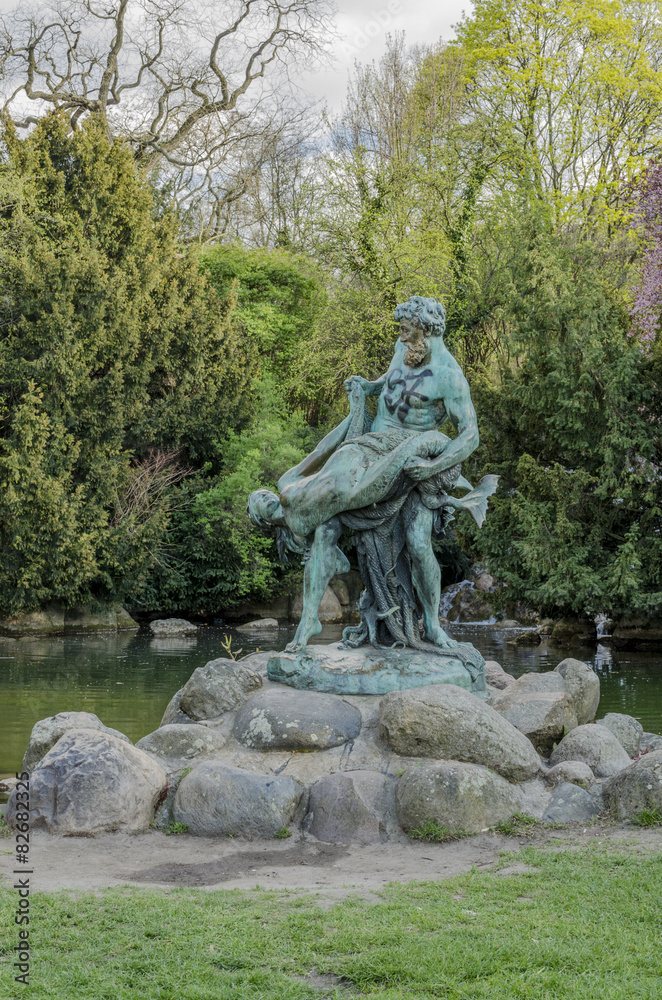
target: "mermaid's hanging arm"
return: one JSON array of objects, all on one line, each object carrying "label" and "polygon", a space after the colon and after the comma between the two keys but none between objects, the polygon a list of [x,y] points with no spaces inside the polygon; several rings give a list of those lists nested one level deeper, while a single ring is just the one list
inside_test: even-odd
[{"label": "mermaid's hanging arm", "polygon": [[346,418],[322,439],[313,451],[294,467],[283,474],[278,483],[278,489],[281,493],[285,487],[297,479],[309,476],[319,470],[333,453],[345,439],[351,422],[352,417],[351,412]]}]

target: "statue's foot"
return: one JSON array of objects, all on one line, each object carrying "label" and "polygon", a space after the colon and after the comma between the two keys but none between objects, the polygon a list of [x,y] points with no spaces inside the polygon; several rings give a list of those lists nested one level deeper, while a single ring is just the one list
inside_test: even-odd
[{"label": "statue's foot", "polygon": [[322,629],[322,625],[316,617],[315,619],[307,621],[301,620],[294,637],[292,641],[286,646],[285,651],[290,652],[298,652],[304,650],[311,637],[318,634]]},{"label": "statue's foot", "polygon": [[426,628],[424,634],[426,639],[441,648],[452,649],[458,646],[458,642],[449,637],[445,631],[438,625]]}]

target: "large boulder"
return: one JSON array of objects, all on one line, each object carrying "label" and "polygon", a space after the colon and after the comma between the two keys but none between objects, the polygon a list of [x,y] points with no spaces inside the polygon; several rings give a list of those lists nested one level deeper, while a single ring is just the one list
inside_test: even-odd
[{"label": "large boulder", "polygon": [[238,712],[233,729],[235,738],[248,747],[273,750],[320,750],[340,745],[358,736],[361,728],[361,715],[357,708],[337,696],[326,694],[289,689],[281,690],[270,687],[253,696]]},{"label": "large boulder", "polygon": [[383,841],[400,832],[395,809],[395,780],[378,772],[357,770],[349,772],[339,772],[315,782],[310,788],[309,811],[303,825],[309,833],[322,841],[342,843],[352,841],[367,843]]},{"label": "large boulder", "polygon": [[506,639],[507,645],[519,647],[526,646],[536,646],[540,644],[541,638],[535,629],[528,628],[524,631],[519,631],[517,634],[510,636]]},{"label": "large boulder", "polygon": [[179,701],[179,710],[196,721],[215,718],[242,705],[250,694],[262,685],[261,677],[257,672],[237,661],[222,658],[218,658],[195,670],[182,690]]},{"label": "large boulder", "polygon": [[540,769],[540,761],[530,742],[514,727],[492,708],[470,693],[454,685],[433,685],[427,687],[389,693],[383,698],[380,707],[380,734],[391,749],[402,756],[438,758],[484,765],[497,769],[500,775],[512,781],[523,781],[536,775]]},{"label": "large boulder", "polygon": [[554,744],[563,738],[564,734],[577,727],[577,717],[563,678],[554,672],[524,674],[502,692],[493,702],[495,710],[529,739],[538,753],[545,757],[552,751]]},{"label": "large boulder", "polygon": [[576,728],[567,735],[552,752],[549,762],[552,767],[563,761],[580,761],[587,764],[597,777],[610,777],[629,765],[630,759],[620,743],[604,726],[588,724]]},{"label": "large boulder", "polygon": [[64,632],[83,633],[92,633],[114,631],[139,630],[139,625],[121,605],[113,604],[109,605],[100,605],[93,608],[84,606],[73,607],[64,611]]},{"label": "large boulder", "polygon": [[561,782],[554,789],[551,801],[543,817],[543,822],[566,823],[578,821],[587,821],[601,812],[600,798],[591,795],[588,791],[574,783]]},{"label": "large boulder", "polygon": [[202,836],[272,837],[280,830],[300,821],[305,811],[307,796],[303,786],[293,779],[271,774],[262,774],[212,762],[202,762],[181,780],[173,804],[173,817],[175,821],[185,824],[192,833]]},{"label": "large boulder", "polygon": [[640,744],[643,733],[643,727],[639,721],[630,715],[619,713],[607,713],[603,719],[598,720],[597,724],[606,728],[616,737],[630,758],[639,752]]},{"label": "large boulder", "polygon": [[23,759],[22,770],[30,773],[39,762],[67,731],[73,730],[88,729],[100,731],[115,737],[130,744],[128,737],[116,730],[105,726],[96,715],[86,712],[63,712],[36,722],[32,730],[29,743]]},{"label": "large boulder", "polygon": [[269,617],[265,617],[242,624],[236,626],[237,631],[252,633],[256,631],[260,632],[277,630],[280,627],[277,619]]},{"label": "large boulder", "polygon": [[567,690],[570,696],[577,718],[578,725],[583,725],[594,720],[600,698],[600,681],[598,675],[585,662],[570,658],[566,658],[553,669],[563,678]]},{"label": "large boulder", "polygon": [[605,785],[605,799],[613,813],[620,819],[634,819],[643,811],[662,813],[662,749],[646,754],[612,777]]},{"label": "large boulder", "polygon": [[499,690],[503,690],[515,682],[515,677],[505,671],[497,661],[487,660],[485,663],[485,678],[486,684]]},{"label": "large boulder", "polygon": [[139,740],[135,746],[157,759],[168,772],[187,767],[192,762],[197,763],[203,759],[215,756],[225,745],[226,739],[220,732],[192,722],[190,725],[170,724],[163,726]]},{"label": "large boulder", "polygon": [[149,626],[150,630],[155,637],[172,637],[192,635],[197,634],[198,626],[184,619],[176,618],[160,619],[152,621]]},{"label": "large boulder", "polygon": [[632,615],[626,616],[620,619],[612,633],[611,642],[618,649],[658,649],[662,643],[662,615],[656,614],[650,616]]},{"label": "large boulder", "polygon": [[[327,587],[322,598],[318,611],[318,616],[320,623],[325,624],[339,623],[343,621],[343,609],[338,598],[331,587]],[[291,612],[293,620],[299,620],[303,610],[303,594],[301,591],[294,599]]]},{"label": "large boulder", "polygon": [[484,766],[453,761],[442,761],[408,769],[399,780],[396,789],[396,807],[398,819],[404,830],[409,833],[431,820],[450,833],[479,832],[508,819],[520,810],[520,796],[517,788]]},{"label": "large boulder", "polygon": [[[79,729],[66,732],[32,772],[30,784],[30,822],[33,829],[44,828],[52,833],[68,836],[82,836],[117,830],[129,832],[146,829],[153,817],[155,808],[166,785],[166,772],[154,759],[128,742],[98,730]],[[13,792],[8,805],[7,821],[14,824],[22,806]]]},{"label": "large boulder", "polygon": [[493,617],[494,611],[490,604],[485,601],[482,595],[468,588],[458,591],[448,612],[448,620],[452,622],[458,622],[462,623],[483,621],[487,621]]},{"label": "large boulder", "polygon": [[181,697],[183,689],[181,687],[173,696],[167,705],[160,723],[160,727],[175,723],[178,724],[192,724],[193,720],[181,710]]},{"label": "large boulder", "polygon": [[657,734],[643,732],[640,741],[639,748],[639,752],[662,750],[662,736]]},{"label": "large boulder", "polygon": [[61,605],[55,604],[49,604],[42,609],[33,611],[23,612],[0,619],[0,635],[20,637],[25,636],[36,636],[58,634],[64,632],[64,611]]},{"label": "large boulder", "polygon": [[597,628],[594,620],[584,616],[567,616],[554,624],[552,631],[552,641],[559,645],[587,645],[597,641]]},{"label": "large boulder", "polygon": [[565,783],[575,784],[587,790],[595,783],[595,776],[588,764],[578,761],[569,760],[562,761],[551,768],[545,775],[545,782],[550,787]]}]

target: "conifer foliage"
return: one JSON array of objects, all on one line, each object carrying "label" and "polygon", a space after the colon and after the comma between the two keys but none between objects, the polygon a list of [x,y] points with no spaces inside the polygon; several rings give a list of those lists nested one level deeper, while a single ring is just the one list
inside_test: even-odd
[{"label": "conifer foliage", "polygon": [[4,553],[0,573],[0,608],[6,613],[56,600],[71,605],[110,599],[129,599],[141,589],[164,540],[172,485],[192,465],[222,466],[222,443],[228,429],[240,429],[248,414],[248,367],[241,340],[232,322],[232,299],[220,299],[199,269],[197,259],[177,242],[177,222],[166,214],[156,219],[149,186],[137,176],[130,150],[120,141],[110,141],[101,122],[91,118],[71,136],[63,119],[55,113],[43,119],[28,138],[20,141],[6,123],[0,175],[0,547]]}]

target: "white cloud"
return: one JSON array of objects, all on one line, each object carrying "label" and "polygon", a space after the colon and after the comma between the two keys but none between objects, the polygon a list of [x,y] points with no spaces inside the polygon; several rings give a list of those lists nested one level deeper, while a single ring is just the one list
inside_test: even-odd
[{"label": "white cloud", "polygon": [[404,32],[408,44],[426,43],[454,37],[453,25],[459,21],[464,11],[471,12],[470,0],[447,0],[443,3],[432,3],[428,0],[338,0],[336,24],[340,37],[333,47],[334,64],[331,68],[325,67],[305,75],[299,81],[302,87],[316,98],[326,102],[331,112],[339,111],[345,95],[348,77],[356,61],[364,63],[379,59],[385,50],[385,38],[387,33]]}]

